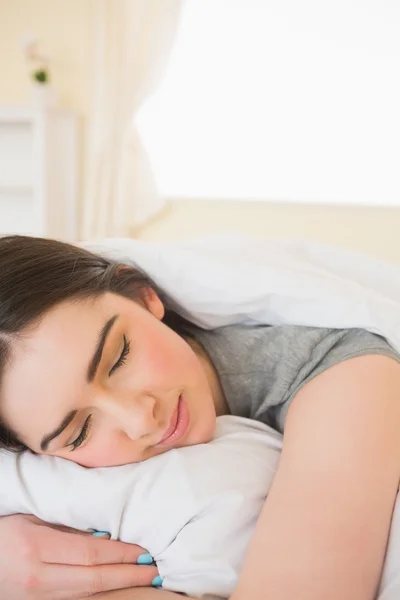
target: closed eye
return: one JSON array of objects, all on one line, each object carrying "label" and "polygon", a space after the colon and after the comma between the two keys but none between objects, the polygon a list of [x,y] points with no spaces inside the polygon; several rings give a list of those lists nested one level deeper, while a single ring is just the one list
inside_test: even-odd
[{"label": "closed eye", "polygon": [[109,372],[109,376],[110,376],[120,367],[124,364],[126,360],[130,350],[130,342],[124,334],[123,339],[124,343],[122,351],[120,356]]},{"label": "closed eye", "polygon": [[[91,426],[91,415],[89,415],[85,422],[83,427],[78,437],[68,445],[71,446],[71,451],[73,451],[80,447],[86,440]],[[109,377],[120,367],[124,364],[129,353],[130,349],[130,342],[124,334],[123,339],[124,342],[122,351],[117,361],[113,366],[109,372]]]},{"label": "closed eye", "polygon": [[92,415],[89,415],[86,420],[80,433],[76,439],[67,446],[71,446],[71,451],[73,451],[80,447],[85,441],[87,439],[88,435],[91,425],[91,419]]}]

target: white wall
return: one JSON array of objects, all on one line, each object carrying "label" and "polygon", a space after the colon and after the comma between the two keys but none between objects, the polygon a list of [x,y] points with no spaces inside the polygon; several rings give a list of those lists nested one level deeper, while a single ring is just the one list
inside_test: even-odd
[{"label": "white wall", "polygon": [[229,229],[253,235],[309,237],[320,242],[341,245],[348,248],[395,262],[400,264],[400,210],[391,208],[327,206],[234,201],[202,200],[189,200],[172,200],[163,213],[136,234],[140,239],[153,240],[161,239],[166,240],[180,239]]},{"label": "white wall", "polygon": [[51,81],[58,93],[60,105],[77,111],[80,118],[80,180],[81,184],[79,205],[82,201],[85,146],[85,127],[91,104],[93,41],[93,8],[96,0],[0,0],[0,105],[23,104],[28,102],[30,97],[30,82],[20,43],[23,35],[30,33],[38,37],[44,48],[51,56]]},{"label": "white wall", "polygon": [[[229,201],[199,201],[179,199],[175,201],[155,220],[136,234],[143,239],[174,239],[227,229],[232,229],[258,235],[289,235],[306,236],[319,240],[336,243],[400,262],[400,208],[371,208],[319,206],[303,204],[252,203]],[[20,36],[28,30],[38,35],[54,55],[53,80],[60,93],[62,105],[78,110],[84,120],[88,116],[92,94],[91,63],[93,48],[93,9],[95,0],[0,0],[0,104],[26,101],[29,89],[28,81],[19,47]],[[82,168],[84,168],[84,154],[82,150]]]}]

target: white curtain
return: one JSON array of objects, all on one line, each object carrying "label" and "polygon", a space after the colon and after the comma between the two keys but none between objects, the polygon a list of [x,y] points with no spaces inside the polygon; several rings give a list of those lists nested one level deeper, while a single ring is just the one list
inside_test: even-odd
[{"label": "white curtain", "polygon": [[85,188],[81,237],[85,240],[109,236],[130,236],[135,228],[144,224],[162,208],[165,202],[158,194],[148,158],[133,120],[135,114],[148,96],[155,90],[163,75],[173,44],[184,0],[97,0],[94,4],[95,52],[93,104],[88,129],[87,175]]}]

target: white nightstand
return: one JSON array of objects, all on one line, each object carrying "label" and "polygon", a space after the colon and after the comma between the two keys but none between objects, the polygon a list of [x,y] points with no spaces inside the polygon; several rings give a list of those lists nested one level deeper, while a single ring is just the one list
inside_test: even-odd
[{"label": "white nightstand", "polygon": [[74,113],[60,109],[45,109],[25,107],[0,107],[0,235],[7,233],[16,233],[70,240],[77,240],[77,139],[78,135],[77,117]]}]

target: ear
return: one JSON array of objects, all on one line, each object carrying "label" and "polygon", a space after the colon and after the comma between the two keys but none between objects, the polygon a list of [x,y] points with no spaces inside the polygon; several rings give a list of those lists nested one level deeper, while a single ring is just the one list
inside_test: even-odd
[{"label": "ear", "polygon": [[[156,317],[160,320],[162,320],[165,314],[165,310],[164,306],[162,302],[154,290],[154,289],[149,286],[139,289],[139,299],[140,303]],[[118,267],[118,272],[125,270],[132,270],[128,265],[119,264]]]},{"label": "ear", "polygon": [[154,315],[157,319],[162,320],[165,314],[165,309],[163,304],[159,297],[152,287],[145,287],[140,290],[141,299],[146,308]]}]

